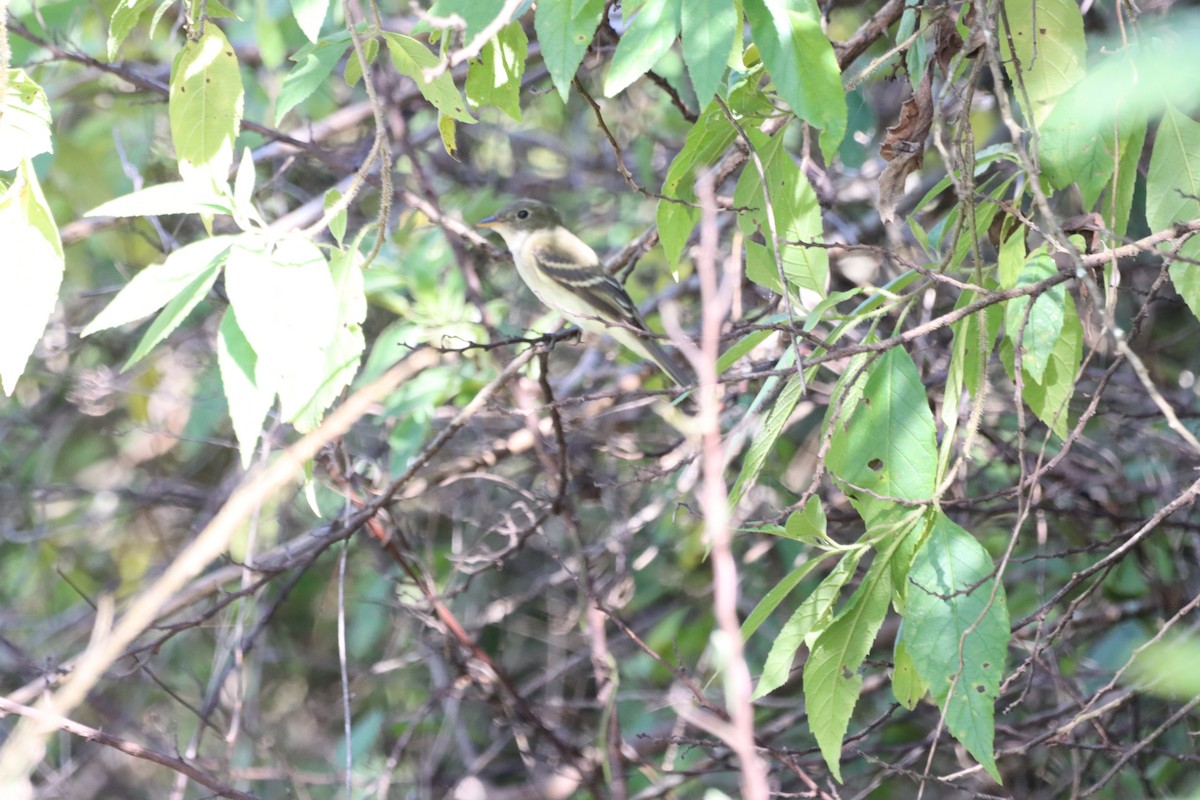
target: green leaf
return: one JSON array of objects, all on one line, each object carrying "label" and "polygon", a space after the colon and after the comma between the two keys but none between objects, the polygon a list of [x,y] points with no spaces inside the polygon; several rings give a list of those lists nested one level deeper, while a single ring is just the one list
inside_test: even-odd
[{"label": "green leaf", "polygon": [[[1082,326],[1075,309],[1074,301],[1069,293],[1063,295],[1063,322],[1062,331],[1051,354],[1041,381],[1036,380],[1023,369],[1024,385],[1023,399],[1033,413],[1062,439],[1066,438],[1070,425],[1069,402],[1074,392],[1074,382],[1082,359]],[[1012,345],[1006,336],[1002,344],[1001,355],[1008,375],[1012,379],[1014,362]]]},{"label": "green leaf", "polygon": [[517,121],[521,121],[520,90],[527,54],[527,37],[520,21],[515,21],[501,30],[495,39],[489,40],[481,52],[480,59],[471,63],[465,86],[467,99],[474,106],[492,105],[500,109]]},{"label": "green leaf", "polygon": [[1088,95],[1088,86],[1086,81],[1070,89],[1053,108],[1040,128],[1041,141],[1039,151],[1043,172],[1052,187],[1058,190],[1077,182],[1084,207],[1091,209],[1112,176],[1115,164],[1115,138],[1111,119],[1106,125],[1091,114],[1095,107],[1094,99]]},{"label": "green leaf", "polygon": [[1082,15],[1075,0],[1004,0],[1004,8],[1013,44],[1010,49],[1008,36],[1003,29],[998,35],[1005,69],[1010,79],[1018,85],[1022,80],[1026,91],[1014,90],[1027,118],[1040,126],[1046,119],[1060,96],[1085,75],[1086,51]]},{"label": "green leaf", "polygon": [[51,115],[48,100],[44,90],[21,69],[9,69],[8,76],[10,81],[5,104],[0,111],[0,171],[9,171],[17,169],[23,161],[43,153],[52,152],[51,125]]},{"label": "green leaf", "polygon": [[107,56],[110,61],[115,61],[121,45],[132,30],[143,13],[153,4],[155,0],[120,0],[111,15],[107,43]]},{"label": "green leaf", "polygon": [[892,590],[891,572],[887,555],[881,552],[875,558],[855,593],[830,625],[821,633],[813,644],[803,672],[803,683],[809,724],[828,766],[836,779],[841,783],[840,758],[842,742],[860,693],[863,679],[858,671],[886,614]]},{"label": "green leaf", "polygon": [[[1173,108],[1169,108],[1159,126],[1153,148],[1147,180],[1146,203],[1146,218],[1153,231],[1166,229],[1175,223],[1200,218],[1200,160],[1200,125]],[[1200,316],[1200,268],[1184,259],[1196,260],[1200,254],[1200,240],[1193,238],[1180,249],[1180,259],[1170,266],[1170,276],[1176,289],[1195,315]]]},{"label": "green leaf", "polygon": [[219,236],[194,242],[170,253],[161,264],[152,265],[139,272],[117,295],[81,332],[81,336],[89,336],[95,333],[142,319],[158,310],[175,298],[186,293],[205,275],[213,265],[218,264],[238,237]]},{"label": "green leaf", "polygon": [[229,307],[223,317],[218,330],[217,345],[217,360],[232,425],[237,440],[243,468],[248,468],[261,433],[263,421],[269,411],[275,395],[275,385],[261,385],[257,377],[257,357],[245,335],[237,324],[234,308]]},{"label": "green leaf", "polygon": [[[832,618],[833,609],[842,588],[853,576],[862,555],[866,552],[864,548],[847,552],[830,572],[804,601],[798,606],[773,642],[754,694],[754,699],[759,699],[785,684],[789,678],[796,653],[811,633],[822,630]],[[821,562],[819,558],[807,562],[804,567]],[[790,583],[797,570],[784,581]],[[797,584],[802,575],[794,579]]]},{"label": "green leaf", "polygon": [[[820,247],[807,247],[786,242],[823,242],[823,221],[816,195],[807,179],[784,146],[782,132],[770,138],[758,130],[747,130],[747,134],[762,161],[778,238],[784,276],[792,286],[809,290],[824,298],[828,283],[828,251]],[[772,242],[762,178],[753,162],[746,165],[735,189],[734,206],[751,209],[737,216],[739,226],[747,237],[746,274],[751,280],[779,294],[785,291],[780,285],[779,271]],[[749,239],[760,233],[765,240],[763,245]]]},{"label": "green leaf", "polygon": [[[729,494],[730,509],[735,509],[746,491],[755,484],[778,438],[805,389],[804,382],[798,374],[788,376],[786,384],[776,399],[761,428],[752,441],[737,479]],[[794,361],[795,349],[789,348],[780,362],[780,368],[788,369]],[[776,378],[770,378],[763,388],[763,392],[774,389]]]},{"label": "green leaf", "polygon": [[122,368],[127,370],[143,358],[160,342],[180,325],[199,302],[205,298],[209,290],[215,282],[221,267],[219,260],[214,260],[211,264],[168,302],[159,315],[155,318]]},{"label": "green leaf", "polygon": [[204,188],[226,186],[233,160],[234,142],[239,132],[243,109],[244,92],[236,55],[218,26],[211,23],[204,25],[204,34],[196,41],[188,40],[172,66],[168,105],[171,134],[181,175],[185,181],[200,183]]},{"label": "green leaf", "polygon": [[917,671],[942,710],[949,730],[996,781],[1000,781],[993,754],[994,706],[1003,674],[1010,635],[1010,624],[1004,589],[990,577],[996,568],[986,550],[969,533],[938,512],[927,541],[918,552],[909,575],[909,587],[905,619],[904,640]]},{"label": "green leaf", "polygon": [[276,103],[275,122],[278,125],[289,111],[309,97],[327,80],[349,46],[347,41],[330,41],[319,43],[314,48],[306,48],[292,57],[297,63],[284,78]]},{"label": "green leaf", "polygon": [[[469,42],[496,19],[497,13],[504,4],[497,2],[481,2],[477,0],[438,0],[429,11],[431,17],[446,18],[456,15],[462,19],[465,24],[463,31],[464,40]],[[517,9],[513,19],[514,21],[523,14],[527,4]]]},{"label": "green leaf", "polygon": [[[346,209],[344,208],[329,220],[329,230],[338,244],[341,245],[345,235],[348,216]],[[338,202],[342,199],[342,193],[335,188],[331,188],[326,192],[323,202],[323,209],[327,211]]]},{"label": "green leaf", "polygon": [[768,592],[745,619],[740,630],[743,640],[748,640],[761,625],[799,583],[805,577],[828,557],[834,554],[832,550],[822,553],[818,553],[812,558],[795,568]]},{"label": "green leaf", "polygon": [[836,57],[828,37],[821,28],[821,14],[814,0],[800,0],[801,11],[792,11],[785,0],[744,0],[744,11],[755,43],[780,95],[800,119],[821,130],[820,146],[827,159],[832,159],[844,136],[847,124],[847,104]]},{"label": "green leaf", "polygon": [[364,59],[368,68],[375,63],[378,54],[379,44],[378,38],[368,38],[362,42],[362,61],[356,51],[351,51],[343,71],[343,79],[348,86],[355,86],[362,79]]},{"label": "green leaf", "polygon": [[[661,192],[665,197],[677,199],[686,203],[695,203],[694,183],[696,175],[705,168],[716,163],[736,137],[736,132],[718,103],[712,101],[686,135],[684,146],[671,162]],[[699,218],[699,210],[670,200],[660,200],[657,209],[657,222],[661,241],[668,260],[673,266],[678,264],[687,241]]]},{"label": "green leaf", "polygon": [[600,23],[605,6],[605,0],[557,0],[553,2],[539,3],[535,14],[535,28],[542,51],[543,60],[563,101],[567,99],[574,76]]},{"label": "green leaf", "polygon": [[[1015,287],[1026,262],[1026,248],[1025,239],[1027,231],[1023,225],[1018,224],[1013,229],[1011,233],[1003,240],[998,257],[998,273],[999,281],[1001,289],[1010,289]],[[1008,218],[1006,222],[1012,219]]]},{"label": "green leaf", "polygon": [[175,181],[148,187],[108,201],[84,213],[83,217],[120,217],[155,216],[190,213],[232,214],[229,199],[213,187],[185,181]]},{"label": "green leaf", "polygon": [[291,9],[296,22],[308,40],[313,43],[317,42],[321,28],[328,13],[329,0],[290,0]]},{"label": "green leaf", "polygon": [[608,97],[613,97],[633,83],[637,78],[649,71],[670,48],[679,34],[680,26],[680,0],[652,0],[643,4],[634,16],[618,42],[604,85],[604,94]]},{"label": "green leaf", "polygon": [[900,704],[909,711],[914,710],[928,691],[928,686],[921,678],[917,670],[917,666],[905,643],[903,636],[898,636],[894,647],[892,686],[893,695]]},{"label": "green leaf", "polygon": [[1115,196],[1109,192],[1103,192],[1102,215],[1112,231],[1117,237],[1125,237],[1133,204],[1134,190],[1138,175],[1138,167],[1144,146],[1147,129],[1147,119],[1145,114],[1138,115],[1134,114],[1129,119],[1121,122],[1117,140],[1117,172],[1115,180]]},{"label": "green leaf", "polygon": [[937,458],[934,421],[920,376],[910,356],[901,348],[892,348],[871,365],[856,407],[843,409],[832,439],[828,460],[829,471],[846,484],[845,491],[869,525],[896,504],[854,489],[859,487],[882,497],[911,501],[931,499],[934,493]]},{"label": "green leaf", "polygon": [[680,12],[683,55],[695,93],[701,105],[707,105],[714,94],[725,72],[739,27],[739,16],[737,7],[732,0],[688,0],[682,3]]},{"label": "green leaf", "polygon": [[337,303],[335,333],[324,349],[322,367],[312,374],[320,379],[315,386],[298,385],[293,391],[290,378],[285,376],[280,386],[281,399],[291,396],[302,397],[311,391],[309,400],[292,413],[286,400],[282,409],[284,419],[293,423],[299,431],[306,432],[315,428],[320,422],[324,412],[353,380],[366,347],[362,326],[368,311],[361,264],[362,258],[355,250],[337,251],[331,260],[330,270],[336,289]]},{"label": "green leaf", "polygon": [[791,514],[786,521],[785,529],[788,536],[798,541],[809,543],[823,544],[828,541],[827,532],[827,521],[824,509],[818,497],[814,494],[808,501],[803,509],[799,509]]},{"label": "green leaf", "polygon": [[457,121],[471,123],[476,121],[466,109],[465,100],[455,85],[449,72],[443,72],[431,81],[425,79],[424,70],[438,66],[439,58],[417,39],[398,33],[385,32],[383,35],[396,70],[413,79],[422,95],[441,113]]},{"label": "green leaf", "polygon": [[0,196],[0,238],[6,253],[0,260],[0,284],[5,288],[0,294],[0,384],[6,394],[12,394],[29,358],[40,339],[56,303],[64,269],[64,256],[57,228],[30,161],[26,159],[19,164],[13,182]]},{"label": "green leaf", "polygon": [[[1006,334],[1015,348],[1019,334],[1024,348],[1022,363],[1025,372],[1037,382],[1043,381],[1045,371],[1063,328],[1063,313],[1065,290],[1064,284],[1059,283],[1039,295],[1030,310],[1027,324],[1024,316],[1031,300],[1028,296],[1018,297],[1007,301],[1005,318]],[[1056,274],[1057,270],[1053,260],[1043,248],[1029,257],[1021,273],[1017,286],[1033,284]],[[1025,331],[1021,334],[1022,325]]]},{"label": "green leaf", "polygon": [[244,236],[230,251],[226,268],[226,290],[240,327],[257,356],[256,385],[278,387],[283,418],[289,419],[304,409],[328,376],[325,353],[337,333],[340,298],[324,255],[318,246],[297,233],[274,242]]}]

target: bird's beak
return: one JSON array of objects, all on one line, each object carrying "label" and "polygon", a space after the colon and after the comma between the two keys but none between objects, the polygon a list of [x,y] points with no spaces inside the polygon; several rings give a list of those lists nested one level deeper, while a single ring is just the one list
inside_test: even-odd
[{"label": "bird's beak", "polygon": [[494,214],[483,219],[476,223],[476,227],[482,227],[489,228],[497,226],[498,220]]}]

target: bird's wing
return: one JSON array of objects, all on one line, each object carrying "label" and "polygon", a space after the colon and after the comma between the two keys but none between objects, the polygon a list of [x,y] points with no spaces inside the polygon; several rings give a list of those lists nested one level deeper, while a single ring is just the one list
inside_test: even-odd
[{"label": "bird's wing", "polygon": [[536,242],[532,248],[532,255],[541,271],[550,279],[578,297],[594,310],[595,316],[601,319],[618,321],[645,331],[646,326],[631,299],[621,284],[604,270],[592,250],[581,242],[558,242]]}]

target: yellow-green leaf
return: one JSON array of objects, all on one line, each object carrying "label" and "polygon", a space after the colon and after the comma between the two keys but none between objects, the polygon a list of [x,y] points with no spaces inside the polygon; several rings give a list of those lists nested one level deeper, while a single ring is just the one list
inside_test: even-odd
[{"label": "yellow-green leaf", "polygon": [[243,110],[244,91],[236,56],[221,30],[210,21],[204,27],[204,34],[196,41],[188,40],[172,66],[168,108],[171,132],[180,173],[184,180],[200,182],[206,187],[227,185],[229,172],[233,162],[235,140],[239,131]]}]

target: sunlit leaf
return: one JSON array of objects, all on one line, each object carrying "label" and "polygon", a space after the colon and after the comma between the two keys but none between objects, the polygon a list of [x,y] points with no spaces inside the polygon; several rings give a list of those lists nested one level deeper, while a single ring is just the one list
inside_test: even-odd
[{"label": "sunlit leaf", "polygon": [[0,293],[0,381],[6,394],[12,394],[29,358],[40,339],[56,303],[64,269],[64,256],[56,225],[31,163],[27,159],[19,165],[14,181],[0,196],[0,238],[6,253],[0,260],[0,284],[5,288]]},{"label": "sunlit leaf", "polygon": [[172,67],[168,106],[171,132],[180,173],[185,181],[196,182],[206,188],[226,185],[233,160],[234,141],[238,134],[242,117],[244,92],[236,54],[217,25],[209,22],[198,41],[187,40]]}]

